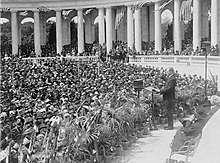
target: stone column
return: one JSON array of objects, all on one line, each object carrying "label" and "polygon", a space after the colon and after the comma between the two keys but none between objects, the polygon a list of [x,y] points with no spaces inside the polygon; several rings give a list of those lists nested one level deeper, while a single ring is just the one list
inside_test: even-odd
[{"label": "stone column", "polygon": [[62,21],[61,10],[57,10],[56,13],[56,43],[57,53],[61,54],[62,50],[62,45],[63,47],[62,42]]},{"label": "stone column", "polygon": [[156,2],[155,5],[155,51],[159,51],[159,53],[162,49],[162,38],[161,23],[161,12],[159,11],[160,3],[161,2]]},{"label": "stone column", "polygon": [[37,10],[32,12],[34,12],[34,44],[36,57],[40,57],[41,53],[41,49],[40,36],[40,22],[39,11]]},{"label": "stone column", "polygon": [[127,6],[127,43],[129,48],[132,49],[133,49],[134,39],[133,23],[133,12],[131,8],[133,6]]},{"label": "stone column", "polygon": [[98,11],[99,11],[98,16],[99,14],[99,44],[103,45],[105,42],[105,26],[104,22],[105,24],[104,17],[104,8],[99,8]]},{"label": "stone column", "polygon": [[135,9],[135,48],[137,52],[141,52],[142,48],[142,46],[141,41],[142,43],[141,34],[141,9],[137,9],[136,11]]},{"label": "stone column", "polygon": [[111,7],[107,7],[106,10],[106,38],[107,50],[107,54],[112,48],[112,36],[113,34],[112,23],[113,25],[112,20],[112,9]]},{"label": "stone column", "polygon": [[77,12],[77,23],[78,39],[78,54],[84,52],[84,33],[83,18],[83,14],[82,9],[78,9]]},{"label": "stone column", "polygon": [[201,46],[201,0],[193,0],[193,50],[196,50],[197,48],[198,46],[200,50]]},{"label": "stone column", "polygon": [[11,25],[12,41],[12,55],[14,55],[18,53],[18,28],[17,15],[17,11],[11,11]]},{"label": "stone column", "polygon": [[177,51],[181,52],[181,40],[182,42],[181,37],[181,21],[179,19],[180,15],[180,11],[181,1],[179,0],[174,0],[174,40],[173,38],[174,42],[174,50]]},{"label": "stone column", "polygon": [[219,38],[218,34],[219,35],[218,31],[219,29],[218,17],[219,13],[218,15],[219,11],[218,13],[219,0],[211,0],[211,46],[214,46],[219,43]]}]

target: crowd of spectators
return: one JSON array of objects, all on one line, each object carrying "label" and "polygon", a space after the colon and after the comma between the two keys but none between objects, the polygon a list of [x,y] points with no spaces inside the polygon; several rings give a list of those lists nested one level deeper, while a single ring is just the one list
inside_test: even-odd
[{"label": "crowd of spectators", "polygon": [[[145,67],[124,63],[112,60],[109,62],[104,62],[100,61],[96,63],[90,62],[83,62],[79,63],[64,59],[54,59],[42,61],[38,64],[15,57],[4,60],[6,59],[1,60],[1,101],[0,105],[1,109],[1,133],[2,131],[1,144],[2,148],[6,147],[8,142],[12,140],[18,143],[23,133],[26,133],[27,139],[30,132],[33,127],[37,128],[37,135],[42,135],[45,128],[47,128],[50,123],[50,119],[56,115],[60,115],[62,117],[70,115],[74,117],[74,113],[79,106],[84,102],[83,106],[91,106],[108,93],[120,90],[124,90],[133,91],[133,81],[137,79],[143,79],[146,86],[152,86],[158,88],[160,88],[165,84],[161,77],[163,76],[165,71],[163,68]],[[176,72],[178,80],[178,87],[183,87],[191,84],[204,83],[204,79],[195,75],[193,77],[184,75],[182,76]]]},{"label": "crowd of spectators", "polygon": [[[183,55],[204,56],[206,52],[209,56],[220,56],[219,48],[218,45],[217,45],[210,47],[209,42],[206,38],[202,40],[202,45],[204,45],[200,50],[198,46],[195,50],[192,45],[189,41],[183,41],[182,44],[182,50],[181,52],[177,51],[174,51],[173,43],[172,42],[166,43],[163,42],[161,51],[155,51],[154,48],[154,41],[147,41],[149,42],[142,41],[142,52],[136,52],[135,48],[134,47],[131,49],[127,47],[127,43],[126,42],[118,41],[113,41],[113,47],[110,52],[107,52],[105,44],[101,45],[97,43],[85,44],[85,51],[82,53],[78,54],[78,52],[77,45],[74,44],[64,45],[61,54],[57,54],[55,46],[52,46],[48,44],[44,45],[41,45],[41,57],[45,57],[68,56],[78,56],[76,55],[85,56],[91,56],[98,55],[106,59],[106,55],[112,58],[118,59],[119,58],[125,58],[126,55]],[[25,45],[20,45],[18,49],[18,53],[17,55],[22,57],[25,58],[32,57],[36,57],[35,53],[34,52],[34,45],[32,44],[27,44]],[[2,47],[1,51],[2,53],[2,57],[6,57],[10,56],[11,52],[11,46],[6,46],[8,47]]]}]

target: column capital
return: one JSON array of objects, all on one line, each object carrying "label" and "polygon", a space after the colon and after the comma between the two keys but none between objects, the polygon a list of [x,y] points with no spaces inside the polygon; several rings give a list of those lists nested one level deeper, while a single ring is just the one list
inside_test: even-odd
[{"label": "column capital", "polygon": [[97,9],[100,9],[98,10],[103,9],[103,11],[105,7],[100,6],[102,7],[97,7]]},{"label": "column capital", "polygon": [[61,12],[63,10],[61,9],[54,9],[55,12]]},{"label": "column capital", "polygon": [[75,10],[79,11],[83,11],[84,8],[78,8]]},{"label": "column capital", "polygon": [[10,9],[9,13],[10,12],[13,13],[17,13],[19,11],[15,9]]},{"label": "column capital", "polygon": [[156,2],[153,3],[155,4],[161,4],[161,2],[160,1],[156,1]]},{"label": "column capital", "polygon": [[112,9],[112,6],[107,6],[106,9]]},{"label": "column capital", "polygon": [[40,12],[39,9],[35,8],[37,9],[32,9],[32,12]]}]

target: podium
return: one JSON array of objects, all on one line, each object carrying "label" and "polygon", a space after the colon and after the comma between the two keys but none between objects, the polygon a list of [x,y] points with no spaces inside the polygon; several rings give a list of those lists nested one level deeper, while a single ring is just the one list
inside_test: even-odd
[{"label": "podium", "polygon": [[145,90],[149,91],[151,94],[151,99],[152,97],[150,105],[151,107],[152,116],[150,126],[151,124],[150,129],[153,130],[158,130],[157,124],[155,122],[155,118],[154,114],[155,114],[154,112],[155,108],[154,93],[159,93],[160,91],[160,90],[156,88],[149,86],[151,87],[146,87]]},{"label": "podium", "polygon": [[142,79],[138,79],[133,82],[133,86],[135,90],[136,93],[137,91],[138,95],[138,100],[140,97],[140,91],[144,88],[143,84],[144,86],[143,81]]}]

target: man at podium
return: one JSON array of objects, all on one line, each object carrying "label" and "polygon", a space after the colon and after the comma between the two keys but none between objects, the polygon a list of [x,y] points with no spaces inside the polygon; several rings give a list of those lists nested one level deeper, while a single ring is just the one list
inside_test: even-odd
[{"label": "man at podium", "polygon": [[167,110],[168,126],[165,126],[164,129],[168,130],[172,130],[173,128],[173,114],[175,103],[175,93],[176,81],[176,77],[174,69],[171,67],[170,67],[166,69],[166,77],[163,77],[163,78],[166,82],[164,87],[158,92],[163,95],[163,100],[164,108]]}]

